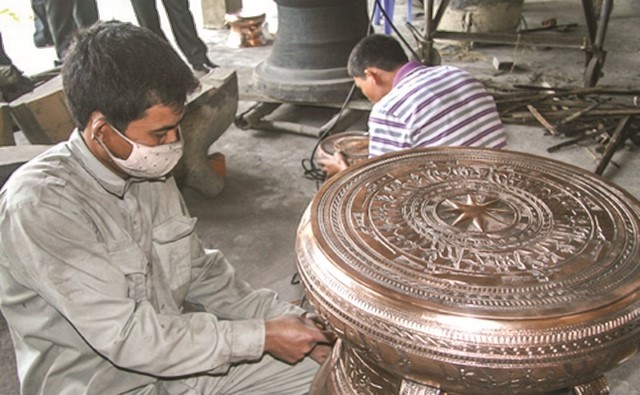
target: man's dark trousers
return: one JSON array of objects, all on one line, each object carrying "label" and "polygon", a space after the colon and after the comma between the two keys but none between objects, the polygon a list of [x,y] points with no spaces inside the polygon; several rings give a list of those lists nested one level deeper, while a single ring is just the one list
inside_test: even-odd
[{"label": "man's dark trousers", "polygon": [[[163,0],[163,4],[166,10],[173,34],[180,49],[192,66],[201,65],[207,63],[207,46],[198,36],[193,17],[189,9],[189,4],[188,0]],[[131,0],[137,19],[140,25],[151,30],[168,41],[161,28],[160,21],[156,5],[156,0]]]}]

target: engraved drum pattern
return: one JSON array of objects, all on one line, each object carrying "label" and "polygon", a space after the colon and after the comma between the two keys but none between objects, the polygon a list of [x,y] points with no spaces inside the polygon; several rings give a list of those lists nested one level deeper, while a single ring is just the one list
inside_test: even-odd
[{"label": "engraved drum pattern", "polygon": [[[315,308],[338,333],[340,351],[333,354],[327,373],[336,384],[320,393],[397,393],[405,380],[456,393],[479,394],[541,393],[588,383],[637,352],[640,317],[639,203],[630,195],[595,175],[567,164],[527,154],[484,149],[450,147],[412,150],[386,155],[352,167],[325,184],[301,219],[296,246],[298,267],[305,289]],[[373,369],[377,378],[367,377]]]}]

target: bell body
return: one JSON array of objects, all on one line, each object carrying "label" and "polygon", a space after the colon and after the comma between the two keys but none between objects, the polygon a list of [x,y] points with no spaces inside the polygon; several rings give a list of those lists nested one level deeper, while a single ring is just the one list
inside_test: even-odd
[{"label": "bell body", "polygon": [[327,102],[342,102],[346,97],[353,82],[347,72],[347,62],[349,54],[357,42],[368,33],[368,21],[366,0],[275,0],[278,7],[278,29],[272,50],[267,58],[257,66],[254,72],[254,79],[258,88],[266,95],[283,102],[302,103]]}]

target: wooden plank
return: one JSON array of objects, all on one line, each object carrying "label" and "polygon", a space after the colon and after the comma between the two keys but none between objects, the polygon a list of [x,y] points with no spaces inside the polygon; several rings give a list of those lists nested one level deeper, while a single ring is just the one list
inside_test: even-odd
[{"label": "wooden plank", "polygon": [[539,111],[532,105],[528,105],[527,107],[532,115],[537,119],[539,123],[553,135],[557,135],[559,134],[555,127],[545,119]]}]

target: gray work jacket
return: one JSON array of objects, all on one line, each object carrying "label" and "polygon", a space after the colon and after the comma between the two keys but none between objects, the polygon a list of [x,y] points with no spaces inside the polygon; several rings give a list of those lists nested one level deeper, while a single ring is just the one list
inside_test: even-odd
[{"label": "gray work jacket", "polygon": [[[194,231],[196,219],[190,217],[173,178],[153,181],[120,178],[103,165],[89,150],[79,132],[75,131],[68,142],[59,144],[23,166],[11,177],[0,192],[0,307],[9,324],[16,352],[22,394],[82,394],[149,393],[158,379],[205,373],[225,373],[232,363],[260,359],[264,346],[264,319],[287,313],[302,313],[300,309],[278,301],[275,292],[268,290],[253,290],[245,283],[235,278],[233,269],[219,251],[205,251]],[[185,312],[185,304],[200,307],[203,311]]]}]

